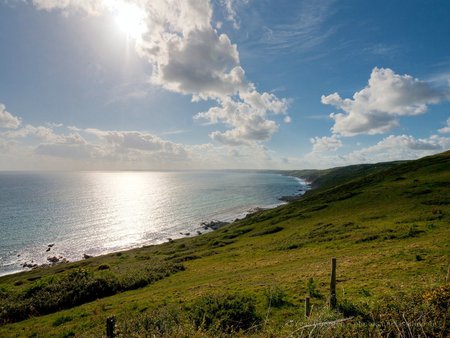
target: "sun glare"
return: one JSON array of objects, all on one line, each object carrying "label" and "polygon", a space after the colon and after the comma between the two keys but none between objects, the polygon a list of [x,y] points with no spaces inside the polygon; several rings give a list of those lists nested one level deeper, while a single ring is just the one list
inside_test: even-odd
[{"label": "sun glare", "polygon": [[135,4],[130,3],[123,1],[118,1],[114,3],[113,9],[115,16],[115,20],[120,29],[125,33],[131,38],[136,39],[140,38],[147,31],[146,18],[147,16],[145,11],[141,8]]}]

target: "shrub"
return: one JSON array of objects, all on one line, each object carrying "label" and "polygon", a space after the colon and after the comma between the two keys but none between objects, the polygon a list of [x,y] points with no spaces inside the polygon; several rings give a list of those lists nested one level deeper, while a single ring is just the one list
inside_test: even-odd
[{"label": "shrub", "polygon": [[367,320],[368,317],[366,309],[364,309],[361,305],[357,305],[353,303],[346,299],[345,299],[337,303],[337,310],[345,316],[343,317],[359,317],[363,319],[364,320],[362,321]]},{"label": "shrub", "polygon": [[98,270],[109,270],[110,268],[111,267],[107,264],[102,264],[98,266]]},{"label": "shrub", "polygon": [[255,233],[250,236],[253,237],[265,235],[272,234],[282,231],[284,228],[280,226],[272,226],[268,228]]},{"label": "shrub", "polygon": [[307,285],[307,291],[311,297],[321,299],[324,297],[316,287],[316,284],[313,278],[312,277],[308,280]]},{"label": "shrub", "polygon": [[372,293],[368,290],[364,288],[362,288],[359,292],[362,296],[367,297],[373,296],[372,295]]},{"label": "shrub", "polygon": [[416,237],[420,234],[424,232],[423,230],[418,229],[417,225],[411,225],[407,233],[402,236],[402,238],[407,238]]},{"label": "shrub", "polygon": [[426,291],[423,295],[423,299],[427,301],[429,304],[434,306],[444,312],[448,311],[450,307],[450,283],[445,284],[447,285],[437,287]]},{"label": "shrub", "polygon": [[186,329],[182,328],[182,326],[186,326],[186,322],[187,322],[185,314],[181,308],[170,306],[164,306],[148,313],[144,313],[134,317],[124,319],[121,323],[121,328],[120,333],[125,337],[131,336],[136,337],[171,337],[178,336],[178,330],[186,332]]},{"label": "shrub", "polygon": [[69,316],[60,316],[62,317],[58,317],[52,324],[52,326],[56,327],[68,322],[72,321],[73,318]]},{"label": "shrub", "polygon": [[398,293],[394,296],[387,296],[382,298],[381,302],[372,307],[370,314],[371,320],[375,323],[380,330],[379,336],[395,336],[414,337],[418,336],[429,337],[448,337],[450,333],[450,321],[448,321],[448,314],[450,298],[450,285],[433,288],[422,292],[418,289],[415,293],[409,294]]},{"label": "shrub", "polygon": [[212,296],[210,295],[199,298],[192,306],[191,315],[196,328],[211,329],[218,329],[221,331],[229,333],[250,328],[261,320],[257,313],[254,299],[247,296],[234,294],[236,295],[220,295]]},{"label": "shrub", "polygon": [[279,308],[287,304],[286,295],[285,291],[281,288],[277,286],[269,288],[270,289],[266,290],[265,295],[267,307],[270,307]]},{"label": "shrub", "polygon": [[76,269],[67,274],[57,277],[52,277],[38,280],[20,294],[14,294],[7,292],[0,292],[1,299],[3,304],[0,308],[0,324],[20,321],[28,318],[34,316],[42,315],[65,309],[71,308],[97,299],[113,295],[117,293],[142,287],[152,283],[184,269],[183,265],[166,262],[162,264],[149,267],[137,274],[130,275],[123,277],[117,275],[108,270],[99,272],[95,274],[85,269]]}]

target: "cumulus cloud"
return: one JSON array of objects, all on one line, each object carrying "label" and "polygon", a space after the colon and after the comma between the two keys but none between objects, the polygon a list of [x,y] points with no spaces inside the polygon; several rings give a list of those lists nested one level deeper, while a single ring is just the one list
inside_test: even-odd
[{"label": "cumulus cloud", "polygon": [[[184,145],[165,140],[155,135],[146,132],[134,131],[108,131],[96,129],[86,129],[82,132],[95,136],[99,142],[96,143],[97,150],[96,158],[115,161],[141,163],[150,167],[173,168],[177,168],[177,163],[182,163],[183,168],[247,168],[252,167],[265,168],[270,161],[267,150],[263,146],[256,144],[238,150],[227,145],[217,146],[210,144]],[[224,143],[228,143],[227,139]]]},{"label": "cumulus cloud", "polygon": [[35,150],[35,154],[40,155],[44,155],[54,157],[66,158],[78,160],[83,159],[90,159],[95,149],[89,145],[85,144],[56,143],[52,144],[42,144],[38,146]]},{"label": "cumulus cloud", "polygon": [[436,135],[433,135],[428,138],[416,138],[410,135],[391,135],[376,143],[375,145],[352,152],[346,156],[347,160],[352,163],[377,162],[396,160],[401,160],[414,159],[444,151],[450,149],[450,138],[441,137]]},{"label": "cumulus cloud", "polygon": [[352,136],[360,134],[367,134],[371,135],[384,133],[399,125],[399,117],[404,116],[412,116],[425,113],[428,105],[438,103],[446,98],[447,95],[433,88],[427,83],[419,80],[408,75],[400,75],[396,74],[390,69],[378,68],[374,68],[372,72],[367,86],[354,94],[352,99],[342,99],[338,93],[336,93],[321,97],[321,102],[327,105],[331,105],[343,111],[345,113],[333,113],[329,116],[336,122],[332,128],[333,133],[345,136]]},{"label": "cumulus cloud", "polygon": [[416,138],[410,135],[389,135],[373,145],[365,147],[343,154],[337,154],[321,151],[312,151],[301,158],[291,159],[292,163],[297,163],[297,167],[302,167],[327,168],[354,164],[367,163],[372,163],[401,160],[411,160],[445,151],[450,149],[450,138],[437,135],[433,135],[427,138]]},{"label": "cumulus cloud", "polygon": [[[191,96],[193,101],[212,100],[218,104],[207,113],[201,113],[197,117],[205,118],[211,123],[221,123],[232,128],[230,130],[211,133],[211,137],[215,140],[230,145],[241,145],[268,140],[278,128],[275,122],[269,118],[270,114],[285,114],[285,122],[290,122],[287,112],[287,101],[269,93],[257,91],[254,84],[246,79],[244,70],[241,65],[237,47],[226,34],[219,34],[212,24],[213,9],[210,0],[82,0],[32,0],[37,8],[45,10],[57,9],[67,11],[73,10],[84,11],[90,14],[112,11],[120,4],[127,3],[139,6],[146,14],[147,32],[137,39],[136,46],[139,55],[147,60],[152,66],[151,80],[167,90]],[[223,0],[222,4],[228,13],[229,19],[237,24],[235,6],[246,1]],[[231,105],[238,107],[237,111],[232,112],[227,108]],[[220,119],[214,116],[221,115]]]},{"label": "cumulus cloud", "polygon": [[224,132],[216,131],[210,134],[211,138],[223,144],[230,145],[249,145],[256,141],[261,141],[270,139],[274,133],[278,130],[278,126],[274,121],[266,120],[256,114],[251,116],[247,117],[246,121],[243,121],[243,124],[233,129]]},{"label": "cumulus cloud", "polygon": [[[46,124],[49,126],[35,126],[29,124],[15,130],[11,130],[0,133],[1,139],[2,149],[16,141],[23,146],[38,142],[38,146],[34,150],[33,154],[76,159],[119,160],[123,161],[145,159],[150,157],[157,158],[161,160],[184,160],[188,159],[190,155],[186,146],[161,139],[157,136],[145,132],[133,131],[113,131],[94,129],[83,129],[72,126],[67,127],[67,132],[63,132],[60,125],[56,124]],[[89,141],[81,135],[94,136],[94,140]],[[54,128],[59,128],[60,132],[55,132]]]},{"label": "cumulus cloud", "polygon": [[334,135],[330,137],[323,136],[325,137],[315,137],[310,139],[310,141],[313,145],[313,152],[322,152],[335,151],[342,147],[342,141],[335,135]]},{"label": "cumulus cloud", "polygon": [[255,91],[243,94],[244,101],[240,102],[231,99],[227,99],[221,102],[221,106],[212,107],[208,111],[200,113],[195,116],[196,119],[204,119],[211,123],[223,123],[232,128],[224,132],[217,131],[210,134],[211,138],[221,143],[229,145],[248,145],[257,142],[269,140],[278,129],[277,123],[266,118],[266,116],[269,110],[282,115],[287,110],[287,102],[278,100],[274,95],[265,93],[262,95]]},{"label": "cumulus cloud", "polygon": [[115,153],[133,153],[133,151],[139,151],[143,154],[146,153],[154,156],[156,155],[174,159],[187,159],[189,156],[188,152],[183,145],[164,140],[152,134],[138,131],[105,131],[97,129],[86,129],[85,132],[94,135],[99,139],[105,142],[109,149]]},{"label": "cumulus cloud", "polygon": [[[239,63],[239,58],[236,46],[232,44],[228,37],[224,34],[219,35],[210,28],[190,32],[183,38],[174,35],[170,40],[160,44],[157,53],[153,46],[145,49],[145,53],[154,64],[153,81],[167,89],[180,93],[193,95],[194,99],[218,99],[235,94],[245,87],[245,74]],[[160,49],[164,46],[165,50]]]},{"label": "cumulus cloud", "polygon": [[1,103],[0,104],[0,128],[11,129],[15,129],[19,127],[21,123],[21,119],[18,117],[14,116],[6,110],[6,106]]},{"label": "cumulus cloud", "polygon": [[[268,168],[272,164],[272,160],[267,149],[258,143],[252,143],[240,149],[229,147],[236,138],[230,137],[222,142],[227,145],[200,144],[194,145],[185,145],[169,141],[148,132],[140,131],[127,131],[105,130],[90,128],[85,129],[74,126],[65,127],[50,123],[45,126],[34,126],[29,124],[16,130],[11,130],[0,133],[0,154],[2,167],[11,169],[27,167],[37,169],[94,169],[114,168],[119,169],[150,169],[209,168]],[[243,131],[250,135],[256,131]],[[251,136],[259,139],[262,136]]]},{"label": "cumulus cloud", "polygon": [[439,133],[450,133],[450,118],[448,118],[446,122],[446,126],[438,130]]},{"label": "cumulus cloud", "polygon": [[1,153],[3,153],[4,154],[9,152],[14,148],[15,144],[13,141],[9,140],[7,140],[0,138],[0,147]]},{"label": "cumulus cloud", "polygon": [[[34,150],[34,154],[73,159],[87,159],[92,158],[94,154],[95,146],[90,144],[77,132],[72,132],[68,134],[59,133],[55,133],[53,129],[47,127],[27,125],[26,127],[19,131],[20,136],[18,135],[14,135],[17,137],[33,136],[38,138],[41,142]],[[9,137],[14,136],[10,134]]]},{"label": "cumulus cloud", "polygon": [[64,137],[60,136],[62,135],[55,134],[52,127],[42,126],[35,126],[28,124],[26,126],[13,130],[2,133],[2,135],[10,139],[15,139],[31,137],[43,142],[64,142]]}]

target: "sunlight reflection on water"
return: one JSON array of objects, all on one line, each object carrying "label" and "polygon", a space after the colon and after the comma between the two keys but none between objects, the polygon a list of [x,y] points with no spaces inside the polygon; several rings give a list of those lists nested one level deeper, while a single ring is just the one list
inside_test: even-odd
[{"label": "sunlight reflection on water", "polygon": [[[159,243],[171,238],[177,238],[188,232],[194,234],[199,230],[203,231],[200,225],[202,221],[219,220],[231,220],[253,208],[279,204],[278,197],[297,193],[302,184],[295,178],[271,174],[240,172],[82,172],[60,173],[0,173],[0,228],[2,235],[0,239],[0,274],[18,270],[23,262],[45,263],[48,256],[63,256],[70,260],[80,260],[84,253],[95,255],[147,244]],[[55,243],[50,252],[45,252],[49,243]]]}]

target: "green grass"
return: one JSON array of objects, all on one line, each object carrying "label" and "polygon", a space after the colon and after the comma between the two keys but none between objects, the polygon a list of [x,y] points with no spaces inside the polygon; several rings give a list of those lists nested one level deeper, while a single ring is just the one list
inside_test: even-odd
[{"label": "green grass", "polygon": [[[24,318],[32,317],[16,323],[6,323],[0,326],[0,336],[102,336],[106,318],[113,315],[117,318],[118,330],[126,336],[215,336],[226,330],[245,336],[268,336],[309,335],[312,324],[350,317],[355,319],[314,328],[316,336],[407,335],[409,331],[420,334],[423,329],[430,336],[449,333],[446,320],[450,290],[444,287],[450,252],[450,151],[415,161],[345,167],[322,171],[303,172],[316,188],[298,200],[272,210],[258,212],[213,232],[192,238],[185,238],[167,243],[21,273],[0,278],[0,316],[12,322],[11,305],[29,304]],[[62,300],[79,287],[69,276],[81,270],[86,272],[91,282],[107,279],[115,286],[111,296],[94,288],[89,296],[75,303],[64,302],[42,312],[35,312],[34,301],[46,299],[45,295],[57,292]],[[242,309],[248,306],[254,326],[220,326],[222,309],[236,304]],[[326,310],[331,257],[337,257],[338,311]],[[313,316],[304,318],[304,296],[312,292]],[[215,325],[195,325],[194,313],[203,313],[206,319],[213,315]],[[234,317],[234,309],[222,318]],[[274,298],[276,306],[270,306],[269,298]],[[303,176],[301,171],[291,174]],[[240,316],[245,317],[248,313],[244,311]]]}]

